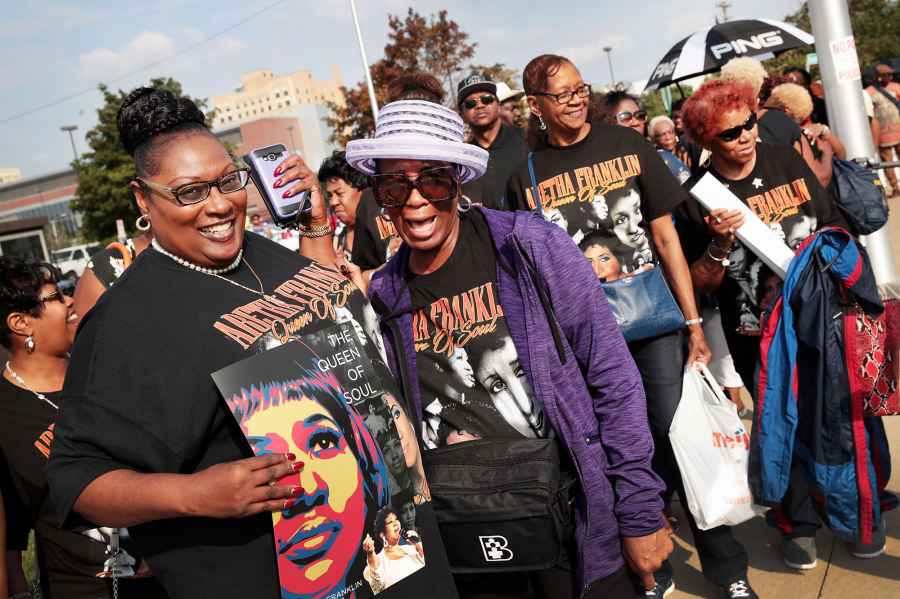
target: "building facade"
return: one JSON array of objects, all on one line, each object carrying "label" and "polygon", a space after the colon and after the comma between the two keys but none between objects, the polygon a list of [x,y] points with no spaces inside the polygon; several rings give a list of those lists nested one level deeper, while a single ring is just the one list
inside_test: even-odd
[{"label": "building facade", "polygon": [[20,169],[13,167],[7,168],[0,168],[0,185],[5,185],[5,184],[14,182],[21,179],[22,177]]},{"label": "building facade", "polygon": [[340,89],[343,84],[338,67],[334,64],[331,68],[332,76],[329,80],[315,80],[310,71],[300,70],[288,75],[275,75],[271,70],[256,70],[242,75],[241,86],[234,92],[211,97],[211,105],[217,111],[213,126],[217,129],[233,127],[245,122],[265,117],[295,114],[300,106],[315,105],[323,106],[328,102],[343,103],[343,98]]},{"label": "building facade", "polygon": [[54,245],[72,239],[80,233],[81,217],[70,208],[70,203],[74,196],[77,185],[77,176],[71,168],[61,171],[19,180],[0,186],[0,223],[27,220],[38,218],[45,219],[47,223],[47,233]]}]

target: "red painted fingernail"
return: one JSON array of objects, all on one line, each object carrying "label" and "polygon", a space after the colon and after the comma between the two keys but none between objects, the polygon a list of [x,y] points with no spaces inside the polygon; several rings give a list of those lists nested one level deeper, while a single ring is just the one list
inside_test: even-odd
[{"label": "red painted fingernail", "polygon": [[296,461],[296,455],[293,453],[288,453],[286,456],[288,460],[292,462]]},{"label": "red painted fingernail", "polygon": [[281,179],[278,179],[274,182],[273,187],[275,188],[279,188],[283,183]]},{"label": "red painted fingernail", "polygon": [[300,495],[303,489],[299,486],[294,486],[293,488],[292,486],[290,493],[292,497],[296,497]]},{"label": "red painted fingernail", "polygon": [[293,194],[294,193],[290,190],[288,190],[284,192],[282,196],[284,198],[291,197]]},{"label": "red painted fingernail", "polygon": [[291,500],[285,500],[283,503],[282,507],[282,511],[287,511],[291,509],[295,503]]},{"label": "red painted fingernail", "polygon": [[278,176],[281,174],[282,168],[281,166],[278,166],[273,173],[274,176]]},{"label": "red painted fingernail", "polygon": [[304,462],[295,462],[291,464],[291,470],[294,474],[302,470],[304,466]]}]

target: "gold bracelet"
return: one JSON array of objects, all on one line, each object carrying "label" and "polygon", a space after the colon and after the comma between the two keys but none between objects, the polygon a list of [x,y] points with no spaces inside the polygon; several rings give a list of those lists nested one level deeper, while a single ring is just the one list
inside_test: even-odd
[{"label": "gold bracelet", "polygon": [[326,223],[327,224],[316,226],[304,226],[302,225],[298,228],[300,236],[308,238],[317,238],[326,236],[332,233],[332,229],[330,224]]}]

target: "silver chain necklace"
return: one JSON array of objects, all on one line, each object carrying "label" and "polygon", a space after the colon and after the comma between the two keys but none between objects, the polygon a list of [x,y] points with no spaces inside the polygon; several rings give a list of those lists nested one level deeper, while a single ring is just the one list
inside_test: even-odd
[{"label": "silver chain necklace", "polygon": [[227,278],[221,275],[236,270],[243,258],[243,249],[240,250],[235,260],[228,266],[218,269],[213,269],[202,267],[169,252],[160,246],[154,237],[150,242],[156,250],[165,255],[177,263],[195,271],[212,276],[269,300],[277,300],[273,296],[265,294],[263,283],[253,267],[248,261],[244,260],[259,285],[259,290],[253,289],[235,281]]},{"label": "silver chain necklace", "polygon": [[35,391],[29,387],[26,383],[12,368],[9,361],[6,361],[5,368],[16,382],[20,385],[19,386],[32,393],[39,399],[45,402],[58,411],[59,410],[58,406],[49,399],[42,393]]}]

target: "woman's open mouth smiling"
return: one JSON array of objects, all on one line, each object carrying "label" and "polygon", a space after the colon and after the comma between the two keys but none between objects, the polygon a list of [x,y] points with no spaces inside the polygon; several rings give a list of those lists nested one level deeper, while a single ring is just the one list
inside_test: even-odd
[{"label": "woman's open mouth smiling", "polygon": [[235,232],[234,219],[232,218],[231,220],[200,228],[199,231],[204,237],[211,240],[220,242],[230,240]]},{"label": "woman's open mouth smiling", "polygon": [[413,219],[406,217],[403,218],[403,223],[408,235],[413,238],[420,240],[426,240],[431,237],[434,232],[437,219],[437,215],[430,217]]}]

